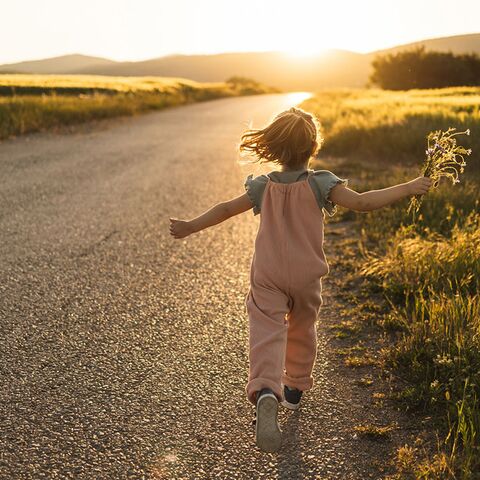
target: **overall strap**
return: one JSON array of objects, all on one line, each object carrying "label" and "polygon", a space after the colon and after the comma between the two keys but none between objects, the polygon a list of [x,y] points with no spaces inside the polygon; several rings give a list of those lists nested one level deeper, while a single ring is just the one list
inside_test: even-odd
[{"label": "overall strap", "polygon": [[269,184],[275,183],[277,182],[274,182],[271,178],[268,173],[266,173],[267,181],[265,185],[265,190],[268,185],[269,187]]}]

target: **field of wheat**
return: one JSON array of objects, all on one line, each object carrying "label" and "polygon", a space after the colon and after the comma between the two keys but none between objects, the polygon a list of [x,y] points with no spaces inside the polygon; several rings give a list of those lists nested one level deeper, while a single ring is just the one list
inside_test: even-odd
[{"label": "field of wheat", "polygon": [[115,77],[84,75],[47,75],[5,74],[0,76],[0,139],[31,132],[49,130],[93,120],[125,115],[131,115],[172,106],[224,97],[267,93],[275,90],[248,79],[233,77],[225,82],[202,83],[180,78],[142,77]]}]

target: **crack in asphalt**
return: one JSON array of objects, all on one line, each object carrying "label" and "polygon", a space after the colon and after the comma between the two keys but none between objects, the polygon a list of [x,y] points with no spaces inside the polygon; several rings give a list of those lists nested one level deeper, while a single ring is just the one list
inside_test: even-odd
[{"label": "crack in asphalt", "polygon": [[109,240],[113,236],[119,232],[118,230],[114,230],[105,235],[99,240],[90,245],[75,256],[79,258],[84,257],[85,257],[94,253],[96,248],[97,248]]}]

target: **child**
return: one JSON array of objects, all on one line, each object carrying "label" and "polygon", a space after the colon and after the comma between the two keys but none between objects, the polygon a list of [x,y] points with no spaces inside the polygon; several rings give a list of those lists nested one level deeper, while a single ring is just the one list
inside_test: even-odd
[{"label": "child", "polygon": [[277,451],[281,444],[281,432],[277,420],[278,402],[290,409],[298,408],[302,394],[313,387],[312,372],[316,355],[316,321],[322,303],[322,278],[329,273],[329,267],[323,250],[325,209],[330,217],[336,213],[336,204],[361,212],[374,210],[411,195],[426,193],[433,182],[428,178],[422,177],[383,189],[359,193],[347,187],[348,180],[339,178],[328,170],[313,170],[308,168],[310,159],[317,153],[322,143],[318,121],[310,114],[301,109],[293,107],[276,116],[270,124],[262,129],[249,130],[242,135],[239,152],[251,152],[259,163],[268,162],[279,165],[281,170],[258,176],[248,175],[245,184],[245,193],[229,201],[219,203],[198,217],[188,221],[170,218],[170,233],[175,238],[182,238],[253,208],[253,215],[261,214],[250,271],[250,289],[244,300],[249,318],[249,375],[246,391],[248,400],[256,406],[256,444],[266,452]]}]

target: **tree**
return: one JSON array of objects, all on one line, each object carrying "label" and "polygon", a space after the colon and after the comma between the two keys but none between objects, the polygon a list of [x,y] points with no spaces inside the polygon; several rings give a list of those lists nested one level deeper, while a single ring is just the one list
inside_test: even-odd
[{"label": "tree", "polygon": [[475,54],[456,55],[451,52],[429,51],[422,45],[418,47],[384,55],[377,55],[371,63],[374,70],[369,79],[371,83],[385,89],[398,90],[417,88],[439,88],[453,86],[463,86],[480,85],[480,57]]}]

